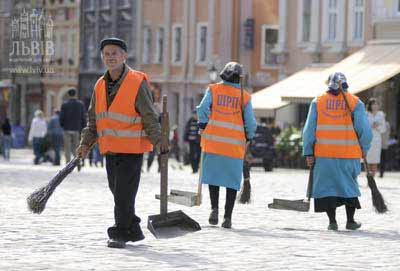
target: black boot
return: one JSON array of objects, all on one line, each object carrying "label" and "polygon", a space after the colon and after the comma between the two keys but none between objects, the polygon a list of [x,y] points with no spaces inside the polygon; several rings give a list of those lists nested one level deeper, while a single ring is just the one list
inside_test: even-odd
[{"label": "black boot", "polygon": [[126,245],[125,241],[118,239],[109,239],[107,243],[107,246],[111,248],[125,248],[126,246]]},{"label": "black boot", "polygon": [[231,228],[232,226],[231,218],[225,217],[223,222],[221,226],[224,228]]},{"label": "black boot", "polygon": [[209,217],[209,224],[213,225],[217,225],[218,223],[218,209],[216,208],[214,209],[212,209],[212,210]]}]

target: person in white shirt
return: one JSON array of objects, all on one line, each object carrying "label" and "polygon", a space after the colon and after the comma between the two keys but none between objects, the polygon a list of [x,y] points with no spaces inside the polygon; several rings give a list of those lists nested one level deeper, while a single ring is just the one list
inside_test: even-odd
[{"label": "person in white shirt", "polygon": [[33,151],[35,156],[34,160],[34,164],[36,165],[40,163],[40,159],[42,158],[43,154],[41,150],[47,130],[47,124],[42,111],[40,110],[36,110],[34,116],[35,116],[32,120],[28,138],[28,140],[33,146]]},{"label": "person in white shirt", "polygon": [[373,133],[373,138],[371,143],[371,147],[367,154],[367,161],[370,166],[370,170],[373,176],[374,176],[377,170],[377,166],[380,162],[381,153],[382,145],[382,133],[385,133],[386,129],[385,118],[385,114],[379,110],[380,108],[378,101],[374,98],[369,98],[367,105],[367,112],[368,120],[371,126]]}]

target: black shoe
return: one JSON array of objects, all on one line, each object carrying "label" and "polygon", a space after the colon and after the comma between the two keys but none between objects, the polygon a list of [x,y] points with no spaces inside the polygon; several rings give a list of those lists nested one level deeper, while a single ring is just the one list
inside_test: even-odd
[{"label": "black shoe", "polygon": [[128,234],[128,241],[134,242],[143,240],[144,238],[145,240],[145,237],[141,230],[133,232],[130,231]]},{"label": "black shoe", "polygon": [[358,223],[354,221],[352,222],[347,222],[346,225],[346,229],[351,230],[356,230],[360,228],[361,227],[361,223]]},{"label": "black shoe", "polygon": [[209,224],[213,225],[217,225],[218,223],[218,209],[216,208],[214,209],[212,209],[212,210],[209,217]]},{"label": "black shoe", "polygon": [[109,239],[107,243],[107,246],[111,248],[125,248],[126,246],[126,245],[125,241],[117,239]]},{"label": "black shoe", "polygon": [[327,229],[329,230],[336,231],[338,230],[338,225],[335,221],[335,223],[330,223]]},{"label": "black shoe", "polygon": [[224,218],[224,220],[221,226],[224,228],[231,228],[232,226],[231,218]]}]

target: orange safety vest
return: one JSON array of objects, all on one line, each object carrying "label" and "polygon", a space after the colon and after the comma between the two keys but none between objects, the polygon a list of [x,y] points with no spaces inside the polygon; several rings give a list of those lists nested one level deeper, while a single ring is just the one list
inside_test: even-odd
[{"label": "orange safety vest", "polygon": [[[237,88],[221,83],[211,84],[210,87],[212,94],[212,99],[211,112],[208,123],[201,137],[201,144],[203,151],[235,158],[243,159],[245,154],[245,148],[246,142],[244,126],[242,117],[241,94],[241,90]],[[251,96],[245,91],[243,91],[243,100],[246,105]]]},{"label": "orange safety vest", "polygon": [[103,154],[108,152],[119,153],[142,153],[152,151],[153,147],[143,128],[140,115],[135,109],[135,104],[138,91],[143,80],[148,81],[148,75],[131,69],[129,69],[127,74],[122,83],[114,99],[109,108],[107,108],[106,87],[106,83],[102,76],[96,83],[95,88],[95,100],[96,123],[100,152]]},{"label": "orange safety vest", "polygon": [[[317,98],[317,117],[316,138],[314,154],[317,157],[342,158],[361,158],[362,154],[357,135],[353,127],[352,118],[347,108],[342,93],[336,96],[329,93],[326,93]],[[351,112],[353,112],[359,98],[347,92],[345,93]]]}]

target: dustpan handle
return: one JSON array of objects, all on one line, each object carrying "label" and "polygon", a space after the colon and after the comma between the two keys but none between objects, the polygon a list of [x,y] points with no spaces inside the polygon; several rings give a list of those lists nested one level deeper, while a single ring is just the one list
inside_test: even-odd
[{"label": "dustpan handle", "polygon": [[[168,157],[169,153],[164,153],[164,154],[160,152],[160,158],[161,162],[160,169],[160,215],[166,215],[168,211]],[[161,116],[161,144],[164,150],[168,148],[169,144],[169,117],[167,109],[167,96],[165,95],[162,97],[163,109]]]}]

